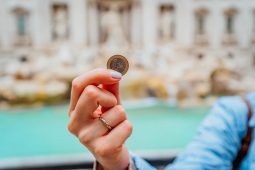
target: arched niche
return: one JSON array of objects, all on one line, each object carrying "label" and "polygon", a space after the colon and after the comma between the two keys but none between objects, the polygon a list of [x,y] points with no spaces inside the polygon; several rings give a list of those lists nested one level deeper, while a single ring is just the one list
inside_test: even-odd
[{"label": "arched niche", "polygon": [[135,1],[136,0],[90,0],[89,2],[89,6],[91,7],[95,7],[96,11],[95,12],[98,18],[96,22],[94,20],[92,24],[96,24],[96,26],[98,29],[98,38],[99,44],[109,46],[107,45],[118,46],[125,46],[130,43],[131,27],[131,10],[132,6]]},{"label": "arched niche", "polygon": [[30,14],[29,10],[23,7],[14,7],[12,10],[12,12],[14,20],[14,29],[14,45],[21,46],[26,46],[31,44],[30,29]]},{"label": "arched niche", "polygon": [[158,38],[161,43],[167,43],[173,41],[175,37],[176,27],[175,29],[176,24],[176,20],[175,15],[176,9],[174,4],[170,3],[171,4],[161,4],[159,7],[159,19],[158,36],[160,38]]},{"label": "arched niche", "polygon": [[226,45],[233,45],[237,44],[236,33],[236,17],[238,13],[238,9],[234,7],[230,7],[232,8],[228,8],[223,11],[224,16],[225,20],[225,27],[223,39],[223,44]]},{"label": "arched niche", "polygon": [[69,36],[69,7],[67,3],[53,3],[51,7],[52,19],[52,37],[53,41],[64,41],[68,40]]},{"label": "arched niche", "polygon": [[204,46],[204,45],[208,45],[208,36],[207,38],[208,33],[207,26],[209,11],[208,9],[204,7],[201,7],[194,10],[194,14],[195,22],[194,21],[195,27],[195,42],[196,44]]}]

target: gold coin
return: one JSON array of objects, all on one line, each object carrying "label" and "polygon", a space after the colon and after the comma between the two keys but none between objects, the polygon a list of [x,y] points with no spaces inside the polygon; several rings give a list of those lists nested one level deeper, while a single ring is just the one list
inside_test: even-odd
[{"label": "gold coin", "polygon": [[124,56],[120,55],[115,55],[111,57],[110,57],[107,63],[107,68],[110,69],[114,70],[122,74],[123,75],[125,75],[129,68],[129,63],[128,61]]}]

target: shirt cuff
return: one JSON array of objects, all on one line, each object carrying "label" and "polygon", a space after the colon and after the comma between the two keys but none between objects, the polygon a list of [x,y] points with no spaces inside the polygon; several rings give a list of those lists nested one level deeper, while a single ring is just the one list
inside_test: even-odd
[{"label": "shirt cuff", "polygon": [[[104,170],[103,166],[97,161],[95,161],[93,165],[93,170]],[[130,163],[126,169],[127,170],[136,170],[136,169],[134,165],[134,163],[132,159],[130,159]]]}]

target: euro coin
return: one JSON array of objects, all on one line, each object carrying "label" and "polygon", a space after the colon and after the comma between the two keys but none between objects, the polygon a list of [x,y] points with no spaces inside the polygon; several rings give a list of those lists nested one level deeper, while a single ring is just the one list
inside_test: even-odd
[{"label": "euro coin", "polygon": [[120,55],[112,55],[114,56],[110,57],[107,63],[107,69],[111,69],[116,71],[122,74],[123,75],[125,75],[127,72],[129,68],[129,63],[128,61],[124,56]]}]

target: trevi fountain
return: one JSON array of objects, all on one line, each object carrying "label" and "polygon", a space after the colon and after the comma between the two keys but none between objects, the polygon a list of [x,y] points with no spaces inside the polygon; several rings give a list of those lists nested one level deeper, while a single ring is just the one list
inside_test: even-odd
[{"label": "trevi fountain", "polygon": [[[236,24],[230,24],[243,9],[232,9],[232,0],[222,14],[222,27],[224,27],[224,17],[228,17],[226,31],[217,29],[213,30],[208,25],[209,15],[214,15],[212,6],[208,6],[209,1],[201,5],[199,1],[188,0],[189,7],[183,1],[165,0],[154,1],[130,0],[101,0],[53,1],[49,0],[19,1],[4,1],[0,8],[4,8],[2,12],[6,18],[0,18],[0,22],[8,26],[9,20],[19,22],[16,30],[9,31],[0,25],[5,32],[0,34],[0,94],[0,106],[27,105],[54,104],[68,100],[72,81],[73,78],[90,70],[99,67],[105,68],[107,60],[112,54],[121,54],[127,57],[130,63],[129,73],[121,81],[121,93],[123,100],[137,100],[151,97],[167,101],[177,101],[181,104],[192,105],[208,103],[212,102],[216,96],[227,95],[244,94],[255,89],[255,63],[252,44],[244,45],[237,42],[243,37],[239,37],[238,30],[235,37]],[[46,13],[45,16],[35,12],[40,4],[47,4],[42,6],[42,11]],[[41,17],[39,21],[50,26],[33,27],[33,25],[40,24],[37,17]],[[49,29],[49,36],[45,30],[39,31],[35,29]],[[195,18],[188,18],[191,14]],[[17,15],[16,20],[12,16]],[[87,27],[80,25],[84,23]]]}]

